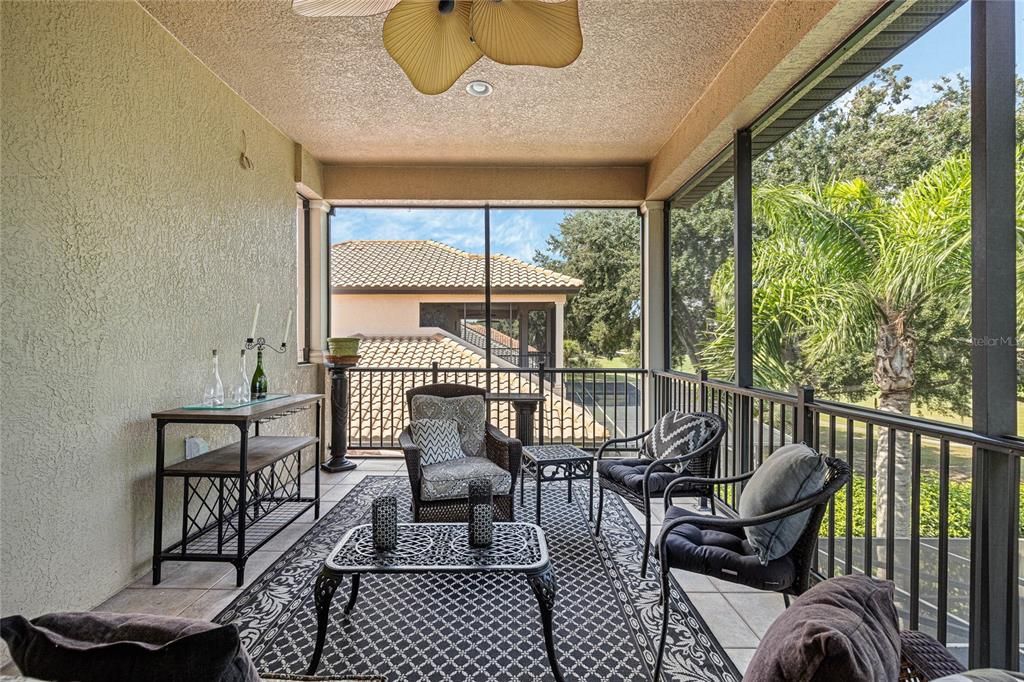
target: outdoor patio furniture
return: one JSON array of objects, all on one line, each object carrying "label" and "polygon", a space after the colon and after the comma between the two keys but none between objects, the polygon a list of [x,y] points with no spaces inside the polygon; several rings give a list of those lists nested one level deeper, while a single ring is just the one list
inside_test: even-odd
[{"label": "outdoor patio furniture", "polygon": [[[408,425],[399,436],[406,462],[412,491],[412,508],[414,521],[452,522],[466,520],[469,510],[468,495],[450,499],[429,499],[429,495],[424,495],[424,467],[421,461],[422,452],[413,439],[411,429]],[[506,435],[493,424],[485,424],[483,458],[510,474],[511,483],[507,493],[494,494],[495,520],[510,521],[514,519],[514,487],[521,466],[522,448],[520,441]],[[483,398],[486,394],[486,389],[458,384],[433,384],[411,389],[405,393],[411,415],[415,396],[425,395],[446,398],[477,395]],[[464,461],[452,466],[465,471],[465,481],[481,476],[474,466],[479,462]],[[469,455],[465,460],[479,459]]]},{"label": "outdoor patio furniture", "polygon": [[593,497],[594,493],[593,478],[594,456],[572,445],[566,444],[524,447],[522,474],[520,480],[520,503],[524,505],[525,489],[525,480],[528,475],[536,482],[536,524],[541,524],[541,486],[542,482],[566,481],[568,485],[567,500],[572,503],[572,481],[577,480],[589,480],[589,519],[593,519]]},{"label": "outdoor patio furniture", "polygon": [[556,681],[562,682],[563,678],[557,660],[552,628],[552,617],[556,594],[556,584],[543,531],[538,525],[524,523],[495,523],[492,544],[485,548],[470,547],[468,539],[468,523],[399,524],[397,549],[380,553],[373,548],[372,526],[365,524],[351,528],[328,556],[314,589],[317,617],[316,642],[307,673],[313,675],[319,664],[326,638],[330,605],[335,591],[346,576],[351,578],[350,595],[343,614],[348,618],[356,604],[361,574],[396,575],[418,573],[468,574],[481,572],[525,575],[538,601],[548,660]]},{"label": "outdoor patio furniture", "polygon": [[[813,554],[816,550],[820,527],[829,499],[850,480],[851,473],[847,462],[826,456],[825,461],[827,471],[824,486],[818,491],[800,500],[769,513],[749,518],[713,517],[671,506],[675,487],[694,485],[727,485],[748,481],[755,472],[727,478],[709,479],[677,478],[666,487],[663,496],[666,514],[658,544],[658,557],[660,561],[663,616],[655,679],[662,664],[669,612],[669,570],[676,568],[762,589],[781,592],[788,606],[790,595],[799,596],[809,588]],[[755,550],[747,540],[744,529],[782,520],[810,509],[805,528],[788,553],[762,564]]]},{"label": "outdoor patio furniture", "polygon": [[[602,444],[596,455],[599,486],[598,514],[595,532],[600,535],[605,489],[617,493],[643,513],[645,518],[645,546],[640,573],[646,577],[650,549],[651,499],[661,497],[669,484],[681,478],[688,482],[673,487],[674,496],[708,498],[711,502],[711,510],[715,512],[714,487],[704,481],[716,471],[720,442],[726,431],[726,424],[720,416],[707,412],[696,412],[686,415],[695,419],[707,420],[710,434],[698,448],[675,457],[658,459],[647,456],[647,440],[654,431],[654,427],[636,435],[611,439]],[[610,446],[617,446],[642,441],[640,458],[603,459]]]}]

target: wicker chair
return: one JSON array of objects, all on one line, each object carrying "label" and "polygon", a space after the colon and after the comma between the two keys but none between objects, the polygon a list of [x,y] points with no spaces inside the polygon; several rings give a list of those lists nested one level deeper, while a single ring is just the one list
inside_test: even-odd
[{"label": "wicker chair", "polygon": [[[823,488],[817,493],[770,513],[748,518],[711,517],[672,507],[673,487],[691,484],[693,479],[679,478],[669,484],[664,493],[666,515],[658,544],[658,557],[660,561],[662,597],[662,627],[654,678],[658,680],[663,659],[669,612],[669,570],[675,568],[697,572],[724,580],[782,593],[788,607],[790,596],[798,596],[809,588],[813,556],[816,551],[820,526],[829,501],[851,478],[850,468],[844,461],[834,458],[825,458],[828,471]],[[745,540],[744,528],[779,520],[807,510],[811,510],[805,529],[789,553],[762,566]],[[751,478],[753,471],[739,476],[702,481],[713,485],[739,483]],[[712,561],[694,551],[690,539],[701,544],[700,551],[711,547],[720,550]],[[676,531],[688,533],[683,544],[670,543]]]},{"label": "wicker chair", "polygon": [[[716,431],[706,443],[695,451],[679,457],[659,460],[645,459],[603,459],[609,447],[635,442],[640,443],[651,434],[653,428],[634,436],[612,439],[603,443],[596,454],[599,489],[598,512],[595,533],[600,535],[605,489],[616,493],[643,513],[645,518],[645,534],[644,553],[641,565],[641,575],[646,578],[651,542],[651,499],[661,498],[670,482],[683,478],[694,483],[673,487],[675,497],[698,497],[710,500],[712,513],[716,512],[713,486],[703,482],[716,471],[721,442],[726,430],[726,422],[718,415],[706,412],[697,412],[692,415],[711,419],[716,425]],[[682,465],[686,466],[680,473],[669,465]]]},{"label": "wicker chair", "polygon": [[964,666],[939,642],[927,634],[916,631],[900,631],[901,651],[900,682],[926,682],[966,671]]},{"label": "wicker chair", "polygon": [[[412,509],[414,522],[461,522],[467,519],[469,508],[468,498],[444,500],[424,500],[421,496],[421,453],[412,438],[411,428],[407,426],[400,435],[400,442],[406,462],[412,491]],[[494,495],[495,520],[514,521],[514,491],[517,477],[520,473],[522,446],[519,440],[508,436],[492,424],[487,424],[485,435],[485,454],[487,458],[511,474],[511,486],[507,495]],[[428,395],[446,398],[475,395],[486,396],[486,389],[458,384],[433,384],[411,389],[406,392],[408,408],[411,415],[413,398],[418,395]]]}]

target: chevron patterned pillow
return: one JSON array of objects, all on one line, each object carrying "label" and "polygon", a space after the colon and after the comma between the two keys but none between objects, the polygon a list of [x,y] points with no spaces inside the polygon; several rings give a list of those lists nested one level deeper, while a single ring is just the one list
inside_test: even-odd
[{"label": "chevron patterned pillow", "polygon": [[457,421],[451,419],[420,419],[411,422],[412,439],[421,451],[421,465],[425,466],[461,458],[466,456],[462,449]]},{"label": "chevron patterned pillow", "polygon": [[[644,452],[647,457],[653,459],[667,459],[679,457],[696,451],[707,443],[714,436],[715,423],[701,415],[687,414],[677,411],[670,411],[659,419],[644,444]],[[680,472],[685,465],[668,465]]]}]

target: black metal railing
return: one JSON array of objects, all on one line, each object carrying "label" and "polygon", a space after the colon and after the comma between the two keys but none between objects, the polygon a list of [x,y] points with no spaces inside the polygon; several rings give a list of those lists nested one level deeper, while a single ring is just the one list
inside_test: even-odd
[{"label": "black metal railing", "polygon": [[[523,368],[538,369],[542,366],[551,367],[554,363],[554,355],[546,351],[528,349],[524,351],[517,347],[497,341],[492,336],[491,343],[491,350],[492,356],[500,359],[510,364]],[[457,335],[468,343],[483,351],[487,345],[486,335],[463,321],[458,326]]]},{"label": "black metal railing", "polygon": [[[705,371],[696,375],[656,371],[653,376],[654,417],[672,409],[684,411],[709,410],[724,416],[729,427],[721,447],[719,474],[729,476],[749,471],[783,443],[805,442],[823,453],[846,460],[855,474],[844,490],[831,501],[823,524],[815,568],[821,578],[858,572],[894,581],[897,588],[897,604],[906,627],[928,631],[965,660],[968,637],[970,580],[970,534],[975,530],[971,510],[971,459],[974,448],[982,447],[1015,456],[1024,455],[1024,444],[1012,439],[990,437],[948,424],[829,401],[815,399],[813,389],[803,387],[795,395],[741,387],[708,378]],[[732,485],[717,492],[729,509],[735,510],[743,489]]]},{"label": "black metal railing", "polygon": [[[495,394],[531,393],[543,395],[544,399],[534,420],[534,442],[570,443],[592,451],[609,438],[639,433],[643,428],[643,402],[647,373],[638,369],[548,369],[542,364],[536,368],[466,368],[442,367],[435,363],[431,367],[355,368],[348,370],[349,410],[348,430],[349,446],[355,449],[399,449],[399,435],[409,422],[405,394],[409,389],[433,383],[458,383],[482,387]],[[515,415],[510,401],[489,401],[490,421],[507,433],[515,434]]]}]

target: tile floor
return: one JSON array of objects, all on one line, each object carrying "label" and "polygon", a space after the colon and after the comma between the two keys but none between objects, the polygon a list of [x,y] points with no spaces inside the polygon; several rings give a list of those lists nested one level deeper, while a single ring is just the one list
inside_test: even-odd
[{"label": "tile floor", "polygon": [[[210,619],[223,610],[240,591],[234,584],[234,569],[231,565],[178,562],[166,562],[163,568],[164,580],[155,588],[148,573],[98,606],[96,610],[145,612]],[[674,575],[742,673],[766,628],[784,608],[782,597],[723,582],[715,579],[673,570]],[[373,458],[361,460],[358,470],[336,474],[321,473],[321,512],[329,510],[367,475],[405,475],[404,460]],[[247,585],[268,567],[313,524],[312,512],[308,512],[252,556],[247,564],[246,577]],[[656,509],[651,533],[657,538],[662,518],[660,509]],[[313,470],[303,474],[303,481],[312,483]],[[630,508],[642,526],[643,519],[639,512]]]}]

